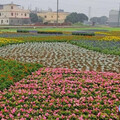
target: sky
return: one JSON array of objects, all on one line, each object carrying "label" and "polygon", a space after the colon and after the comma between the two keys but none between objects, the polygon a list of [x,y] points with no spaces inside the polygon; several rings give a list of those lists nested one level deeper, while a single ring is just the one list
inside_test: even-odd
[{"label": "sky", "polygon": [[[109,11],[112,10],[118,10],[119,8],[120,0],[59,0],[59,9],[64,9],[65,12],[74,12],[83,13],[87,15],[88,16],[93,17],[98,16],[96,17],[105,16],[109,16]],[[48,8],[50,8],[54,11],[56,11],[56,6],[57,0],[0,0],[0,4],[7,4],[13,2],[13,3],[18,4],[22,6],[27,9],[28,9],[28,6],[32,8],[33,9],[35,9],[35,7],[39,8],[41,11],[41,9],[44,10],[48,10]],[[89,9],[91,6],[91,11],[89,15]]]}]

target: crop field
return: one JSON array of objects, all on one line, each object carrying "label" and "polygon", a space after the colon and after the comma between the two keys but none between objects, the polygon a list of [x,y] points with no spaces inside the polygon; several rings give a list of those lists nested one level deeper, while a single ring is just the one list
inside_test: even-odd
[{"label": "crop field", "polygon": [[93,51],[87,50],[83,48],[80,48],[74,45],[68,44],[70,43],[58,42],[53,43],[49,42],[45,42],[39,43],[40,42],[38,42],[30,43],[18,44],[10,45],[6,47],[6,46],[0,48],[0,56],[4,58],[14,59],[15,60],[26,63],[37,63],[41,64],[45,67],[60,68],[69,68],[73,69],[74,68],[85,71],[85,70],[89,71],[96,71],[103,72],[107,71],[116,72],[120,73],[120,58],[119,56],[111,55],[106,55]]},{"label": "crop field", "polygon": [[[45,28],[41,29],[35,28],[40,32],[38,33],[32,29],[26,29],[21,32],[29,32],[26,30],[33,30],[29,33],[19,33],[14,29],[7,31],[1,29],[0,36],[0,103],[0,120],[67,120],[119,120],[118,110],[120,103],[120,32],[118,28],[110,28],[103,30],[103,28],[84,28],[87,32],[92,31],[96,35],[90,36],[90,34],[82,35],[83,34],[73,35],[71,31],[78,31],[83,28],[66,28],[56,29]],[[58,32],[62,32],[62,34],[58,34]]]}]

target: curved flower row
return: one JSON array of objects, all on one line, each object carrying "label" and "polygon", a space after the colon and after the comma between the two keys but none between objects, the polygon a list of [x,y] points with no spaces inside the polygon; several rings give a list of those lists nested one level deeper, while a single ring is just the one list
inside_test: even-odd
[{"label": "curved flower row", "polygon": [[24,41],[20,40],[19,40],[11,38],[0,38],[0,46],[5,44],[16,43],[22,43]]},{"label": "curved flower row", "polygon": [[74,120],[72,119],[87,120],[96,120],[100,119],[103,120],[105,119],[110,120],[114,120],[112,119],[118,120],[118,107],[120,103],[120,74],[114,73],[109,73],[85,72],[81,72],[77,70],[76,70],[57,68],[51,69],[53,68],[42,68],[26,78],[17,83],[16,82],[14,86],[11,86],[9,90],[4,90],[4,92],[0,91],[0,119],[9,120],[7,119],[12,120],[17,119],[24,120],[28,119],[35,120],[33,119],[39,120],[54,119],[58,120],[61,119],[69,119]]},{"label": "curved flower row", "polygon": [[33,43],[26,43],[22,44],[10,45],[6,47],[1,47],[0,50],[0,56],[4,58],[8,58],[16,60],[21,62],[34,63],[39,63],[46,67],[58,68],[72,68],[70,69],[76,68],[83,71],[96,71],[109,72],[107,71],[116,72],[120,73],[120,57],[118,56],[111,55],[107,55],[84,49],[85,48],[81,48],[74,45],[63,42],[48,42],[39,43],[35,42]]},{"label": "curved flower row", "polygon": [[102,32],[95,32],[95,34],[100,35],[115,36],[120,36],[120,31],[108,31],[104,32],[100,31]]}]

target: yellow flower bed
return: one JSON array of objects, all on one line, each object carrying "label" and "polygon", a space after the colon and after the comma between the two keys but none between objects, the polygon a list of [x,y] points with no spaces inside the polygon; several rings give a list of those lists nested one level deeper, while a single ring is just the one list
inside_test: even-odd
[{"label": "yellow flower bed", "polygon": [[7,38],[0,38],[0,45],[13,43],[22,43],[24,41],[15,39],[11,38],[13,39]]},{"label": "yellow flower bed", "polygon": [[109,35],[107,36],[112,35],[110,33],[106,32],[95,32],[95,34],[102,35]]},{"label": "yellow flower bed", "polygon": [[104,37],[100,40],[111,41],[120,41],[120,37],[116,36],[106,36]]}]

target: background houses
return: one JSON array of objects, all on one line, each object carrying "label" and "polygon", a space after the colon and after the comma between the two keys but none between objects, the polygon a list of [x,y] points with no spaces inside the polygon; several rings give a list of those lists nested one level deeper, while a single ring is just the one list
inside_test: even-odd
[{"label": "background houses", "polygon": [[29,24],[30,22],[30,11],[28,10],[24,10],[26,9],[21,8],[21,6],[16,4],[10,3],[12,4],[8,4],[0,5],[0,25],[18,25]]},{"label": "background houses", "polygon": [[[37,16],[43,18],[43,23],[47,23],[45,22],[50,23],[56,23],[57,21],[57,12],[49,11],[41,11],[37,13]],[[65,10],[59,10],[58,17],[58,23],[64,23],[66,18],[70,13],[66,12],[63,11]]]}]

